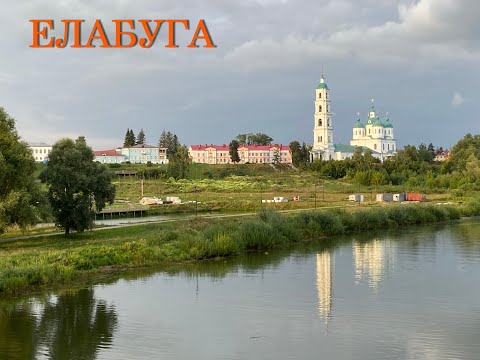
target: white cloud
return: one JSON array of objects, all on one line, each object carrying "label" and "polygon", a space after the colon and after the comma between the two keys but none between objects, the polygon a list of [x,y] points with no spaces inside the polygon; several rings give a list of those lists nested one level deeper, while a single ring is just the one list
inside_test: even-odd
[{"label": "white cloud", "polygon": [[459,92],[455,92],[452,99],[451,103],[452,107],[458,107],[462,105],[465,101],[465,99]]},{"label": "white cloud", "polygon": [[368,63],[413,64],[427,65],[456,61],[480,61],[480,47],[477,39],[480,34],[480,24],[477,20],[480,16],[480,6],[476,0],[421,0],[411,5],[398,5],[398,21],[388,21],[376,26],[354,25],[313,36],[299,36],[292,33],[278,40],[267,38],[248,41],[238,46],[226,55],[225,60],[244,70],[264,69],[269,63],[274,67],[286,67],[297,66],[312,60],[356,58]]}]

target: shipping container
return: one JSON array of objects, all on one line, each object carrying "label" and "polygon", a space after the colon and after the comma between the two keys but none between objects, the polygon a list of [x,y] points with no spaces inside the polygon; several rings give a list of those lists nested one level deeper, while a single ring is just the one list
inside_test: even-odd
[{"label": "shipping container", "polygon": [[406,200],[409,201],[424,201],[426,200],[426,196],[425,194],[415,193],[407,193],[406,196]]},{"label": "shipping container", "polygon": [[349,201],[354,202],[363,202],[364,200],[364,195],[358,194],[352,194],[354,195],[349,195]]},{"label": "shipping container", "polygon": [[379,202],[389,202],[393,201],[393,194],[385,193],[381,194],[377,194],[376,197],[376,201]]},{"label": "shipping container", "polygon": [[405,193],[401,193],[399,194],[393,194],[393,200],[394,202],[398,202],[405,201],[406,200],[406,196]]}]

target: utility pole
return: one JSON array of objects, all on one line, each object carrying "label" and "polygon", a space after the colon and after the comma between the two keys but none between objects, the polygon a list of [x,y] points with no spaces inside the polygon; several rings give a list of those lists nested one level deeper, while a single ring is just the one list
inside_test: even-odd
[{"label": "utility pole", "polygon": [[195,215],[197,218],[198,210],[198,201],[197,186],[195,186]]},{"label": "utility pole", "polygon": [[323,179],[322,194],[322,199],[324,203],[325,201],[325,179]]}]

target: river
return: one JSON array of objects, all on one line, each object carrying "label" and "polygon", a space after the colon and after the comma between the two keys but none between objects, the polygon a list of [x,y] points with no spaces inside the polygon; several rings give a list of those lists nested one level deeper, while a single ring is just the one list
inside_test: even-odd
[{"label": "river", "polygon": [[370,233],[302,244],[291,249],[249,255],[231,259],[125,273],[118,277],[87,288],[61,291],[19,299],[0,299],[0,359],[293,359],[480,359],[480,223],[479,219],[438,226],[421,226],[387,232]]}]

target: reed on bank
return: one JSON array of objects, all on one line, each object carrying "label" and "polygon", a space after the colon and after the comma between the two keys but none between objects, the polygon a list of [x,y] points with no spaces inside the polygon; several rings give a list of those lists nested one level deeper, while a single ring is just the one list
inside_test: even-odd
[{"label": "reed on bank", "polygon": [[143,225],[78,234],[68,239],[58,236],[0,243],[0,294],[14,294],[23,293],[47,286],[67,284],[73,281],[86,280],[103,272],[132,267],[142,267],[239,255],[248,251],[263,251],[286,246],[299,241],[370,230],[391,228],[408,225],[432,223],[458,219],[463,216],[480,216],[480,201],[473,201],[461,206],[439,205],[400,205],[350,211],[338,209],[307,211],[289,215],[283,215],[275,211],[265,210],[253,218],[221,219],[199,219],[179,223]]}]

